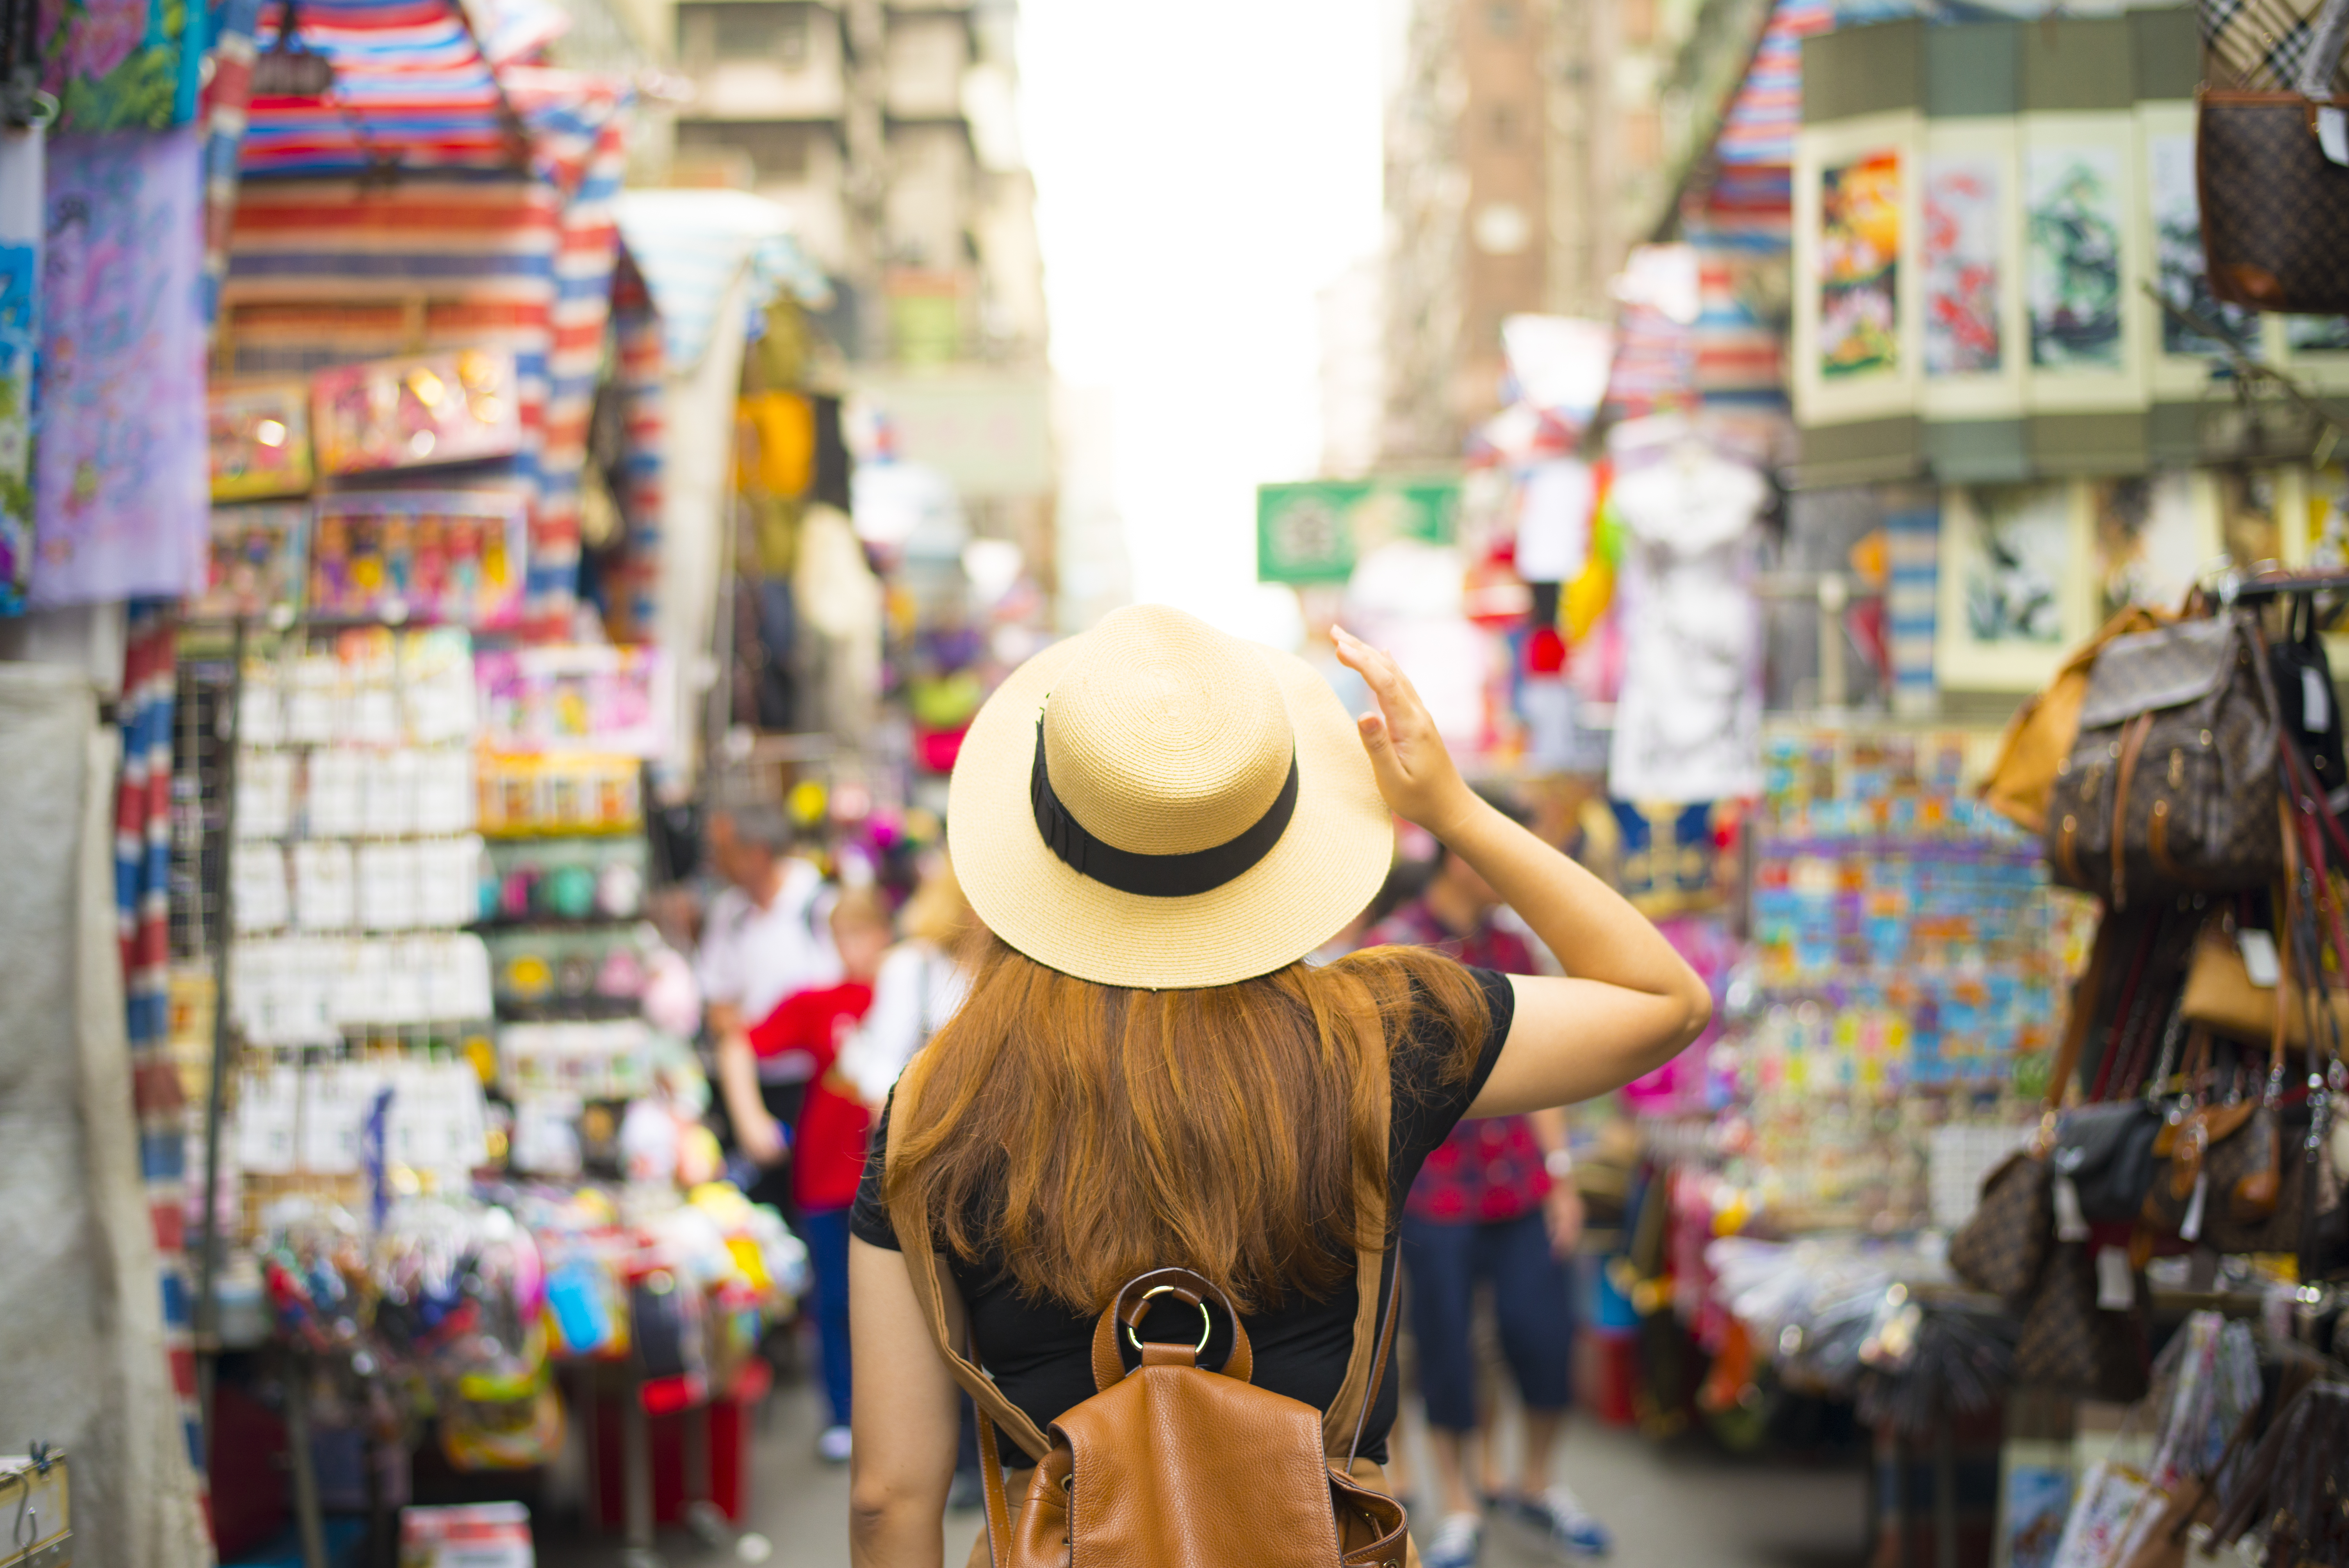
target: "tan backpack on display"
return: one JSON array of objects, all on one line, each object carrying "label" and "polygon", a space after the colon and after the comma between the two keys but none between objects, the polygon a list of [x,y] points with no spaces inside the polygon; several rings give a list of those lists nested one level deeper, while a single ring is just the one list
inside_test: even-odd
[{"label": "tan backpack on display", "polygon": [[[1188,1268],[1154,1269],[1128,1283],[1100,1318],[1092,1345],[1096,1392],[1040,1431],[952,1341],[945,1306],[952,1278],[932,1248],[926,1212],[918,1201],[892,1204],[892,1220],[934,1341],[978,1410],[988,1530],[972,1556],[973,1568],[1045,1568],[1076,1562],[1113,1568],[1416,1568],[1402,1505],[1384,1493],[1381,1468],[1358,1456],[1362,1427],[1392,1347],[1394,1301],[1379,1315],[1383,1254],[1360,1252],[1354,1345],[1341,1388],[1327,1412],[1251,1385],[1252,1352],[1244,1326],[1221,1289]],[[1203,1328],[1196,1344],[1141,1342],[1134,1330],[1162,1295],[1200,1310]],[[1010,1511],[995,1433],[999,1426],[1034,1462],[1017,1516]],[[1212,1330],[1211,1305],[1230,1318],[1233,1345],[1222,1367],[1212,1371],[1197,1362]],[[1121,1334],[1141,1353],[1141,1366],[1127,1371],[1118,1342]],[[910,1119],[902,1081],[891,1130]]]}]

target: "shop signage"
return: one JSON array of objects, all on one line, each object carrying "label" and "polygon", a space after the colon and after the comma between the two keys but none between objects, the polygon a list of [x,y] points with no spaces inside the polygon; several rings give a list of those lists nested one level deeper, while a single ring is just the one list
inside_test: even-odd
[{"label": "shop signage", "polygon": [[1257,487],[1257,580],[1297,584],[1344,583],[1358,560],[1382,544],[1402,537],[1444,544],[1454,538],[1461,486],[1454,477],[1402,480],[1320,480]]}]

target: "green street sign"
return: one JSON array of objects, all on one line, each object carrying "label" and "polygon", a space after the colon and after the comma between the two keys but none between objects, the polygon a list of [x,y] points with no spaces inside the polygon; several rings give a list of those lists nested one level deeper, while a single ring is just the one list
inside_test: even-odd
[{"label": "green street sign", "polygon": [[1439,544],[1453,541],[1461,490],[1456,479],[1320,480],[1257,487],[1257,580],[1299,585],[1345,583],[1359,558],[1398,538],[1411,538]]}]

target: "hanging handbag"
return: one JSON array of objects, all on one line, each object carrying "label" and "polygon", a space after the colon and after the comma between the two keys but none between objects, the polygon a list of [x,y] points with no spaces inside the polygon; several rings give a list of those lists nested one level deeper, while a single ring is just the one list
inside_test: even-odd
[{"label": "hanging handbag", "polygon": [[2106,897],[2115,910],[2128,908],[2130,896],[2189,890],[2229,891],[2266,886],[2279,870],[2274,810],[2278,766],[2276,708],[2257,628],[2249,615],[2231,613],[2116,638],[2096,657],[2073,749],[2059,767],[2045,833],[2047,856],[2054,881]]},{"label": "hanging handbag", "polygon": [[2300,43],[2300,59],[2286,90],[2203,87],[2198,95],[2197,174],[2209,284],[2216,298],[2252,309],[2321,315],[2349,313],[2349,129],[2331,100],[2332,82],[2349,28],[2349,0],[2327,0]]},{"label": "hanging handbag", "polygon": [[2108,919],[2098,925],[2082,976],[2075,986],[2045,1092],[2042,1128],[2033,1147],[2014,1154],[1984,1179],[1976,1210],[1951,1238],[1948,1258],[1960,1278],[1974,1287],[1998,1295],[2020,1311],[2038,1284],[2054,1241],[2054,1217],[2051,1201],[2052,1170],[2049,1155],[2062,1104],[2076,1069],[2099,996],[2111,968],[2118,925]]},{"label": "hanging handbag", "polygon": [[2270,644],[2271,675],[2283,731],[2295,741],[2317,798],[2329,800],[2349,787],[2349,759],[2344,759],[2344,739],[2329,658],[2321,634],[2313,596],[2295,593],[2286,601],[2283,635]]},{"label": "hanging handbag", "polygon": [[[2308,1044],[2308,1022],[2301,986],[2261,985],[2252,980],[2237,936],[2229,933],[2223,921],[2213,921],[2206,927],[2191,958],[2181,1002],[2182,1016],[2189,1025],[2244,1044],[2266,1045],[2274,1032],[2281,1000],[2286,1041],[2295,1047]],[[2322,995],[2344,1035],[2349,1035],[2349,995],[2328,987]]]},{"label": "hanging handbag", "polygon": [[2070,655],[2049,685],[2015,713],[2002,737],[1999,750],[1981,790],[1985,803],[2030,832],[2044,833],[2050,798],[2059,768],[2074,746],[2093,666],[2101,649],[2118,636],[2159,629],[2168,619],[2162,613],[2132,604],[2114,615],[2088,642]]}]

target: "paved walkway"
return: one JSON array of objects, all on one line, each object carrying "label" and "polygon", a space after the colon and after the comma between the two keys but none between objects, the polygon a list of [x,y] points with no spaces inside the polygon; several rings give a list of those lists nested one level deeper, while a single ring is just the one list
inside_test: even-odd
[{"label": "paved walkway", "polygon": [[[1858,1469],[1780,1466],[1733,1460],[1697,1449],[1661,1449],[1631,1433],[1577,1421],[1563,1449],[1558,1470],[1618,1536],[1609,1568],[1857,1568],[1863,1560],[1863,1478]],[[752,1528],[770,1549],[763,1560],[781,1568],[846,1568],[846,1468],[825,1465],[815,1457],[815,1395],[803,1386],[777,1389],[758,1436]],[[1561,1561],[1528,1532],[1497,1521],[1488,1527],[1481,1568],[1540,1568]],[[709,1548],[682,1532],[663,1532],[659,1553],[666,1568],[702,1568],[759,1561],[758,1545]],[[622,1553],[611,1544],[555,1540],[541,1545],[540,1568],[622,1568]],[[975,1511],[947,1519],[947,1568],[959,1568],[980,1526]]]}]

